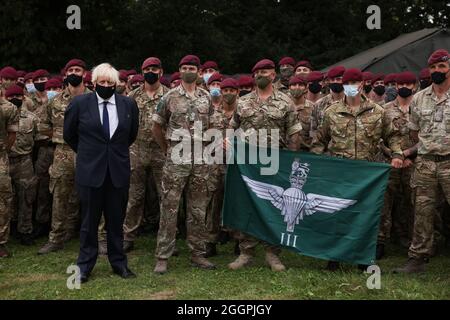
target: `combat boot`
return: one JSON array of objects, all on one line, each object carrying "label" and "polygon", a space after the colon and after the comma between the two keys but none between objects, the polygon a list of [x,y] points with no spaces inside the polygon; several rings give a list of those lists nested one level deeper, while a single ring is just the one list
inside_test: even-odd
[{"label": "combat boot", "polygon": [[265,260],[268,265],[270,266],[272,271],[277,272],[281,272],[286,270],[286,268],[281,262],[278,256],[275,254],[271,252],[266,252]]},{"label": "combat boot", "polygon": [[127,253],[133,250],[134,248],[134,242],[132,241],[127,241],[126,239],[123,243],[123,249],[125,253]]},{"label": "combat boot", "polygon": [[1,244],[0,245],[0,258],[5,258],[10,257],[10,254],[5,245]]},{"label": "combat boot", "polygon": [[62,244],[54,244],[50,242],[49,242],[43,246],[38,252],[38,255],[42,255],[62,250],[64,247],[64,245]]},{"label": "combat boot", "polygon": [[217,255],[217,251],[216,244],[214,243],[207,243],[206,246],[206,252],[204,256],[206,258],[212,257]]},{"label": "combat boot", "polygon": [[228,268],[232,270],[237,270],[250,265],[252,261],[252,256],[251,256],[247,254],[240,254],[236,260],[228,265]]},{"label": "combat boot", "polygon": [[201,256],[192,256],[191,259],[192,265],[193,267],[197,267],[203,269],[209,270],[216,269],[216,266],[208,260],[205,258]]},{"label": "combat boot", "polygon": [[337,261],[328,261],[326,268],[327,271],[335,272],[336,271],[340,268],[340,263]]},{"label": "combat boot", "polygon": [[173,251],[172,256],[177,257],[178,257],[180,253],[178,249],[175,247]]},{"label": "combat boot", "polygon": [[28,246],[34,245],[35,243],[31,234],[20,234],[20,241],[21,245]]},{"label": "combat boot", "polygon": [[167,272],[168,266],[168,260],[166,259],[158,259],[154,269],[154,273],[161,274],[163,274]]},{"label": "combat boot", "polygon": [[78,235],[74,232],[68,232],[65,234],[64,241],[65,242],[69,242],[71,240],[76,238],[77,236]]},{"label": "combat boot", "polygon": [[107,254],[107,242],[104,240],[100,240],[98,243],[98,254],[104,256],[108,255]]},{"label": "combat boot", "polygon": [[394,269],[393,272],[396,273],[421,273],[425,272],[425,260],[423,259],[409,258],[407,262],[403,267]]}]

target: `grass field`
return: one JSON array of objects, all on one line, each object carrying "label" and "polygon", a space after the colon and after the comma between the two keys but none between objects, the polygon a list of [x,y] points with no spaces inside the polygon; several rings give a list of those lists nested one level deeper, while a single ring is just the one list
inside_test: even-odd
[{"label": "grass field", "polygon": [[325,262],[320,260],[297,255],[291,252],[283,251],[282,258],[288,268],[287,272],[275,274],[264,263],[262,248],[258,248],[258,257],[254,266],[243,270],[232,272],[225,266],[234,259],[232,244],[219,247],[219,255],[211,260],[218,264],[218,270],[206,271],[191,268],[189,261],[188,250],[183,240],[179,240],[180,256],[172,258],[169,262],[170,273],[162,276],[153,274],[155,238],[147,235],[138,239],[135,246],[136,250],[129,254],[129,266],[137,275],[136,279],[124,280],[113,274],[105,257],[100,257],[89,282],[82,285],[81,290],[69,290],[66,285],[67,277],[66,270],[69,265],[75,262],[79,243],[75,239],[67,245],[64,251],[40,257],[36,253],[44,238],[34,247],[23,247],[13,240],[9,245],[14,257],[0,260],[0,299],[200,299],[438,299],[450,299],[450,248],[445,249],[427,265],[427,273],[420,275],[396,275],[389,272],[394,268],[406,261],[406,249],[394,246],[388,247],[388,257],[380,261],[379,265],[382,271],[380,290],[370,290],[365,286],[369,275],[360,272],[355,266],[344,265],[341,271],[332,274],[323,270]]}]

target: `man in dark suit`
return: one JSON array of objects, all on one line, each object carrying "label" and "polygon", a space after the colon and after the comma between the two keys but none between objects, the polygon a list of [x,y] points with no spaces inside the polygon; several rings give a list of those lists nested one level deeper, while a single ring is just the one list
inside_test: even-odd
[{"label": "man in dark suit", "polygon": [[129,98],[115,93],[115,87],[119,81],[118,72],[109,64],[105,63],[96,67],[93,71],[92,80],[95,86],[95,92],[76,97],[67,108],[64,120],[64,139],[77,154],[75,179],[81,203],[81,210],[82,222],[80,234],[80,250],[77,264],[80,269],[81,282],[86,282],[96,262],[98,254],[98,224],[103,213],[106,221],[108,258],[114,272],[123,278],[136,277],[128,268],[126,255],[123,250],[123,223],[127,206],[130,178],[130,163],[129,148],[135,140],[138,132],[139,120],[139,111],[135,101]]}]

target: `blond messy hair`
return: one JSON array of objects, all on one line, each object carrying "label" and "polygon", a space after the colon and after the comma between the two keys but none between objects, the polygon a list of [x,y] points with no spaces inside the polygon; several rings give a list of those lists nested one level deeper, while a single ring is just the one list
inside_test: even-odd
[{"label": "blond messy hair", "polygon": [[111,64],[107,63],[103,63],[93,68],[92,74],[92,83],[96,83],[98,78],[101,77],[105,77],[116,84],[120,82],[119,79],[119,73]]}]

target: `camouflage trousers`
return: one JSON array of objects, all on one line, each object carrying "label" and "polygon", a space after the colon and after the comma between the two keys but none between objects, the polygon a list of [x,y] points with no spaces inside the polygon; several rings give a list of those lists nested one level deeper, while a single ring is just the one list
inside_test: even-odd
[{"label": "camouflage trousers", "polygon": [[247,255],[254,256],[255,254],[255,250],[258,244],[261,243],[264,247],[266,252],[276,254],[274,255],[279,255],[281,251],[280,247],[269,244],[264,241],[259,240],[249,235],[242,232],[234,232],[234,237],[238,239],[239,243],[239,247],[241,254],[245,254]]},{"label": "camouflage trousers", "polygon": [[420,156],[416,159],[415,169],[411,178],[411,186],[415,191],[415,210],[413,238],[408,254],[411,258],[429,258],[432,252],[434,237],[434,228],[435,218],[437,214],[437,206],[440,201],[439,197],[442,193],[444,197],[450,204],[450,161],[436,162]]},{"label": "camouflage trousers", "polygon": [[0,245],[8,243],[9,235],[11,214],[12,212],[11,210],[13,198],[13,194],[10,176],[9,173],[9,163],[7,153],[3,151],[0,151]]},{"label": "camouflage trousers", "polygon": [[74,182],[75,174],[75,155],[68,145],[58,144],[55,149],[53,162],[49,169],[50,179],[50,191],[53,195],[51,226],[51,230],[49,236],[49,242],[55,244],[59,244],[63,243],[66,236],[77,232],[79,220],[79,203]]},{"label": "camouflage trousers", "polygon": [[138,228],[142,225],[144,218],[144,211],[151,212],[146,218],[148,223],[155,225],[159,224],[159,207],[161,191],[161,186],[162,168],[164,164],[164,157],[159,147],[151,147],[153,148],[144,147],[142,143],[138,143],[131,151],[131,171],[129,197],[124,225],[124,240],[129,241],[136,241]]},{"label": "camouflage trousers", "polygon": [[390,175],[388,185],[384,197],[384,202],[378,236],[378,242],[383,244],[390,238],[391,232],[391,228],[397,238],[401,238],[410,239],[412,234],[413,222],[413,212],[412,191],[410,185],[410,181],[413,167],[398,169],[392,169]]},{"label": "camouflage trousers", "polygon": [[12,220],[17,221],[17,231],[21,234],[31,234],[33,230],[32,220],[33,206],[36,197],[37,179],[34,173],[31,154],[9,158],[10,165],[9,170],[14,194],[14,198],[12,208],[13,212],[12,216]]},{"label": "camouflage trousers", "polygon": [[206,252],[206,244],[208,236],[208,232],[206,226],[206,217],[207,207],[213,191],[208,189],[208,181],[210,174],[210,166],[203,164],[174,164],[170,158],[170,152],[163,169],[162,188],[161,211],[160,224],[157,239],[156,257],[160,259],[168,259],[172,254],[175,248],[176,240],[178,212],[183,191],[185,189],[186,201],[186,220],[187,242],[189,248],[193,256],[203,256]]},{"label": "camouflage trousers", "polygon": [[37,159],[35,163],[35,167],[36,175],[38,179],[37,197],[36,212],[35,219],[38,223],[45,224],[50,222],[52,205],[52,196],[49,189],[50,178],[49,173],[49,169],[53,161],[54,147],[49,145],[39,146],[37,154]]},{"label": "camouflage trousers", "polygon": [[211,167],[211,172],[210,177],[208,180],[209,189],[212,191],[210,200],[208,206],[206,216],[206,224],[208,232],[208,243],[217,243],[218,241],[219,234],[221,230],[221,215],[222,207],[224,196],[224,189],[225,177],[226,165],[220,164],[212,164]]}]

